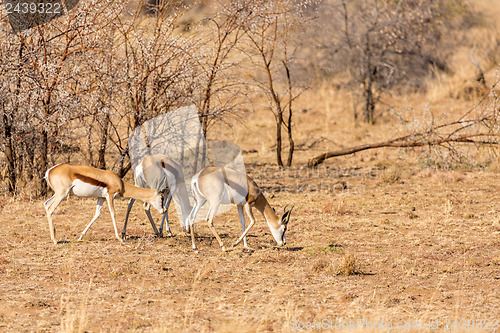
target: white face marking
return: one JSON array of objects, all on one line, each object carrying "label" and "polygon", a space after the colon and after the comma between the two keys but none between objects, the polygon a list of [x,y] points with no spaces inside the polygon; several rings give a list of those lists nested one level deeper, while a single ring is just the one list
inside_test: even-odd
[{"label": "white face marking", "polygon": [[280,227],[276,229],[275,229],[270,225],[268,224],[272,233],[273,236],[279,247],[284,245],[283,240],[284,242],[284,236],[283,234],[284,230],[284,226],[282,225],[280,225]]},{"label": "white face marking", "polygon": [[105,197],[107,194],[107,189],[102,187],[97,186],[86,183],[78,179],[73,180],[73,187],[72,189],[74,194],[81,197]]},{"label": "white face marking", "polygon": [[157,209],[160,214],[163,214],[165,211],[165,207],[163,206],[164,200],[163,201],[163,196],[158,194],[154,202],[151,202],[151,205],[156,209]]}]

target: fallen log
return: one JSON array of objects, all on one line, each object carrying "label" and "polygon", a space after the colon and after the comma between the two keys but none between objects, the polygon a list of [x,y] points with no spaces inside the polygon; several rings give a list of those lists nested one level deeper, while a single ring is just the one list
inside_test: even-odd
[{"label": "fallen log", "polygon": [[[500,111],[499,104],[500,98],[495,89],[500,82],[496,82],[491,89],[491,94],[486,95],[481,98],[476,105],[463,114],[455,121],[438,125],[434,125],[434,120],[432,117],[432,125],[426,130],[378,143],[366,144],[334,151],[326,152],[311,159],[307,162],[308,167],[315,167],[330,158],[347,155],[366,150],[389,147],[396,148],[408,148],[426,146],[437,146],[455,143],[463,143],[479,145],[498,145],[499,141],[496,138],[500,137],[500,132],[499,128],[500,122]],[[473,112],[478,110],[478,106],[486,102],[488,103],[485,109],[479,110],[479,114],[473,118]],[[455,150],[450,145],[446,147]]]},{"label": "fallen log", "polygon": [[441,138],[427,140],[425,135],[410,135],[397,138],[384,142],[371,144],[367,144],[324,153],[311,159],[307,163],[308,167],[314,167],[322,163],[329,158],[348,155],[365,150],[388,147],[399,148],[407,148],[425,146],[442,145],[442,144],[455,142],[460,143],[465,143],[481,145],[497,145],[498,141],[484,140],[477,140],[477,138],[484,137],[499,137],[500,133],[476,133],[474,134],[469,134],[458,136],[451,135]]}]

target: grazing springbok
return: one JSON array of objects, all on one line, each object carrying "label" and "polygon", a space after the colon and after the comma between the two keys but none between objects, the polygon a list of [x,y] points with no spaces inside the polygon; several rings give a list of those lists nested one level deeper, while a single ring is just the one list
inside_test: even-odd
[{"label": "grazing springbok", "polygon": [[68,194],[72,190],[75,195],[82,197],[97,197],[97,205],[95,215],[80,236],[78,240],[82,238],[94,222],[99,217],[104,199],[108,200],[107,201],[117,239],[123,242],[118,233],[115,219],[114,198],[117,197],[132,198],[141,200],[152,205],[162,214],[164,213],[163,201],[163,193],[152,189],[145,189],[126,183],[114,173],[110,171],[93,168],[88,166],[68,164],[60,164],[51,168],[46,172],[45,177],[50,187],[54,190],[55,194],[43,204],[44,205],[49,223],[50,234],[52,240],[56,245],[55,234],[55,230],[52,220],[52,214],[61,202]]},{"label": "grazing springbok", "polygon": [[[171,159],[164,155],[160,154],[147,155],[142,159],[135,169],[134,176],[136,186],[154,189],[164,189],[169,188],[169,193],[164,204],[165,210],[162,219],[159,231],[157,229],[150,212],[150,206],[147,204],[144,205],[144,209],[155,233],[158,237],[163,237],[163,229],[164,223],[166,220],[166,228],[168,236],[173,236],[169,226],[168,211],[172,198],[180,205],[182,213],[182,222],[187,231],[189,227],[188,220],[191,207],[187,190],[184,181],[184,175],[181,166]],[[130,211],[136,199],[132,198],[129,203],[122,233],[122,238],[125,239],[126,235],[126,229]]]},{"label": "grazing springbok", "polygon": [[[251,251],[247,244],[246,236],[255,222],[252,212],[252,206],[261,212],[265,219],[275,240],[279,246],[285,245],[286,241],[285,234],[290,216],[293,207],[289,210],[284,209],[283,215],[279,217],[269,203],[256,183],[250,177],[240,173],[228,167],[220,168],[206,167],[197,173],[192,179],[191,186],[196,202],[190,214],[190,224],[194,223],[197,214],[200,208],[208,201],[210,206],[207,217],[208,226],[216,238],[223,251],[226,250],[222,241],[216,231],[213,225],[213,220],[218,208],[220,204],[229,204],[234,203],[237,207],[243,233],[233,245],[233,247],[243,240],[245,248]],[[249,226],[245,229],[245,219],[243,210],[244,208],[251,222]],[[192,248],[196,250],[193,228],[191,228]]]}]

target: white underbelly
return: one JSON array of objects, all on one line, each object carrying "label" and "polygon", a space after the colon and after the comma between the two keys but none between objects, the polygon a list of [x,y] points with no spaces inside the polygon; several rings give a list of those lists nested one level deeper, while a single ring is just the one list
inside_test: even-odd
[{"label": "white underbelly", "polygon": [[73,186],[72,190],[75,195],[82,197],[105,197],[107,194],[107,188],[105,188],[98,186],[92,185],[81,181],[77,179],[76,178],[73,182]]}]

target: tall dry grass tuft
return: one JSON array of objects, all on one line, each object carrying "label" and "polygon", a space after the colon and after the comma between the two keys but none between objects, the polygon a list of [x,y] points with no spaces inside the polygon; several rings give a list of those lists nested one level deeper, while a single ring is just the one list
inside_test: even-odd
[{"label": "tall dry grass tuft", "polygon": [[199,267],[194,276],[192,282],[191,286],[191,290],[184,309],[184,327],[186,331],[190,329],[193,325],[195,320],[195,314],[198,309],[203,307],[197,295],[203,280],[209,274],[213,271],[216,264],[212,260],[205,265]]},{"label": "tall dry grass tuft", "polygon": [[452,201],[451,200],[447,200],[443,207],[443,212],[446,219],[446,222],[449,222],[451,219],[454,212],[454,206]]},{"label": "tall dry grass tuft", "polygon": [[339,216],[349,215],[350,214],[354,212],[350,209],[348,207],[345,203],[344,199],[341,199],[334,213]]},{"label": "tall dry grass tuft", "polygon": [[80,333],[85,332],[85,328],[87,321],[87,317],[88,301],[92,285],[92,277],[89,281],[88,287],[78,309],[73,309],[70,299],[71,299],[71,296],[61,296],[60,308],[65,309],[65,313],[61,318],[61,331],[67,333],[76,332]]},{"label": "tall dry grass tuft", "polygon": [[359,260],[356,256],[351,253],[346,253],[348,254],[344,254],[343,258],[340,263],[336,265],[335,270],[337,275],[342,275],[349,276],[353,275],[364,274],[363,273],[361,269],[361,264]]}]

